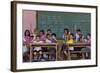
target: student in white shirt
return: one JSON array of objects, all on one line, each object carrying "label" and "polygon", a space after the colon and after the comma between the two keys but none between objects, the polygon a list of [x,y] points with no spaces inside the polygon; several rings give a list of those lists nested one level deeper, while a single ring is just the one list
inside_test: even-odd
[{"label": "student in white shirt", "polygon": [[[38,35],[37,34],[35,41],[34,39],[33,43],[38,44],[40,44],[44,42],[40,40],[40,36]],[[36,47],[33,49],[37,51],[40,50],[42,49],[34,49],[37,48],[39,47]]]},{"label": "student in white shirt", "polygon": [[[56,52],[55,48],[50,48],[48,49],[49,55],[49,60],[51,61],[55,61],[56,56],[55,53]],[[47,33],[45,43],[54,43],[56,42],[53,42],[52,37],[49,33],[48,35]]]},{"label": "student in white shirt", "polygon": [[51,39],[52,43],[57,43],[56,34],[54,33],[53,32],[51,36],[52,38]]},{"label": "student in white shirt", "polygon": [[[39,61],[40,58],[42,54],[42,48],[40,47],[34,47],[33,52],[34,52],[34,56],[35,60]],[[38,44],[44,43],[42,42],[44,41],[40,41],[40,37],[41,36],[37,35],[35,41],[34,39],[33,43]]]},{"label": "student in white shirt", "polygon": [[79,29],[76,30],[75,38],[75,42],[78,43],[79,41],[80,36],[81,34],[81,30]]},{"label": "student in white shirt", "polygon": [[46,35],[45,43],[52,43],[51,39],[51,35],[49,34]]}]

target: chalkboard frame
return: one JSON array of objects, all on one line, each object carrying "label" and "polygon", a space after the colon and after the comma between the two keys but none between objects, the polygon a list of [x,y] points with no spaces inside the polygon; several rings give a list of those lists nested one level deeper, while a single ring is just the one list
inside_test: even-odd
[{"label": "chalkboard frame", "polygon": [[[97,42],[98,36],[97,38],[98,33],[97,29],[98,25],[97,27],[98,17],[97,18],[98,14],[97,16],[98,12],[97,14],[98,10],[98,7],[96,6],[85,5],[81,5],[67,4],[49,3],[35,2],[20,1],[12,1],[11,4],[11,71],[15,72],[28,71],[34,71],[45,70],[49,70],[62,69],[77,68],[91,67],[95,67],[98,66],[98,57],[97,53],[98,55],[97,51],[98,53],[97,45],[98,47],[97,43],[98,41]],[[65,67],[67,66],[63,67],[58,67],[44,68],[38,68],[24,69],[17,69],[17,51],[18,53],[17,48],[17,39],[18,41],[17,34],[17,30],[18,32],[17,27],[17,22],[18,24],[17,19],[17,6],[18,4],[22,4],[33,5],[33,4],[38,5],[43,5],[58,6],[63,6],[67,7],[65,6],[77,7],[88,8],[92,8],[96,9],[96,18],[95,16],[96,24],[95,22],[96,28],[96,33],[95,31],[96,35],[96,39],[95,37],[96,41],[96,46],[95,44],[96,48],[96,52],[95,50],[96,55],[95,60],[95,64],[89,65],[75,66],[71,66]]]}]

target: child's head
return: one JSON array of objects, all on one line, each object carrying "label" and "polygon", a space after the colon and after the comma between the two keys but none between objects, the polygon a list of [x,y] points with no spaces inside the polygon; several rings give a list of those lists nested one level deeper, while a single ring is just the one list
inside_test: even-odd
[{"label": "child's head", "polygon": [[81,35],[80,33],[79,42],[85,42],[86,40],[85,41],[85,37],[82,33]]},{"label": "child's head", "polygon": [[70,33],[69,39],[73,39],[74,37],[73,33]]},{"label": "child's head", "polygon": [[51,29],[47,29],[47,34],[51,34],[52,33]]},{"label": "child's head", "polygon": [[52,35],[48,34],[46,36],[47,39],[51,40],[51,36]]},{"label": "child's head", "polygon": [[41,49],[39,52],[40,55],[43,55],[41,54],[43,53]]},{"label": "child's head", "polygon": [[75,31],[79,34],[82,32],[80,31],[82,30],[78,29]]},{"label": "child's head", "polygon": [[37,51],[35,51],[33,53],[35,57],[37,55]]},{"label": "child's head", "polygon": [[36,41],[39,42],[40,40],[40,36],[38,34],[36,37]]},{"label": "child's head", "polygon": [[80,38],[84,39],[86,37],[82,34],[80,34]]},{"label": "child's head", "polygon": [[63,30],[65,31],[63,32],[68,34],[69,32],[70,31],[66,28]]},{"label": "child's head", "polygon": [[40,30],[40,33],[38,34],[43,35],[45,34],[44,30]]},{"label": "child's head", "polygon": [[34,37],[32,34],[30,37],[33,41]]},{"label": "child's head", "polygon": [[91,38],[91,34],[89,32],[87,35],[87,39],[90,39]]},{"label": "child's head", "polygon": [[56,37],[56,34],[54,33],[53,32],[51,36],[53,37]]},{"label": "child's head", "polygon": [[36,29],[34,29],[34,34],[38,34],[38,30]]},{"label": "child's head", "polygon": [[30,36],[30,31],[29,30],[25,30],[24,35],[25,36]]}]

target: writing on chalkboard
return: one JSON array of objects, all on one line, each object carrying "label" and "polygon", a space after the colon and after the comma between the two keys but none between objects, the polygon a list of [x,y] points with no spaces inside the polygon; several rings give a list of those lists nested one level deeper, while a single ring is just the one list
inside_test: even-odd
[{"label": "writing on chalkboard", "polygon": [[58,39],[59,37],[61,40],[62,37],[64,28],[68,28],[69,30],[70,31],[74,33],[75,33],[76,29],[79,28],[81,29],[83,34],[86,35],[86,34],[91,32],[91,27],[90,29],[91,25],[90,21],[91,17],[91,14],[89,13],[78,13],[64,12],[59,12],[45,11],[38,11],[37,13],[39,14],[37,15],[38,19],[37,18],[38,24],[37,23],[38,27],[38,30],[41,30],[42,29],[46,31],[47,29],[51,29],[52,31],[52,32],[56,33]]}]

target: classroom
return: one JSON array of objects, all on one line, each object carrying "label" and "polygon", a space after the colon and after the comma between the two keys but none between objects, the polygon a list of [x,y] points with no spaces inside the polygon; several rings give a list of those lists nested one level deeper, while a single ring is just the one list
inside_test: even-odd
[{"label": "classroom", "polygon": [[47,11],[41,11],[27,10],[23,10],[23,14],[22,19],[23,19],[22,26],[23,36],[22,34],[23,42],[23,49],[22,47],[23,53],[23,62],[40,62],[57,61],[63,61],[76,60],[80,60],[91,59],[91,14],[89,13],[65,12]]}]

